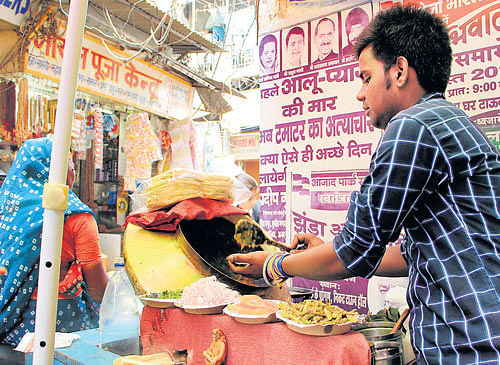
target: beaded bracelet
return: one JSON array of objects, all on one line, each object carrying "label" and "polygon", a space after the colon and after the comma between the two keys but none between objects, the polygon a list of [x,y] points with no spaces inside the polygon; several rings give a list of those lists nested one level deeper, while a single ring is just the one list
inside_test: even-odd
[{"label": "beaded bracelet", "polygon": [[284,272],[282,266],[282,262],[285,257],[291,255],[288,253],[274,253],[267,258],[263,266],[263,276],[264,280],[268,285],[272,286],[276,286],[280,287],[287,279],[291,277]]}]

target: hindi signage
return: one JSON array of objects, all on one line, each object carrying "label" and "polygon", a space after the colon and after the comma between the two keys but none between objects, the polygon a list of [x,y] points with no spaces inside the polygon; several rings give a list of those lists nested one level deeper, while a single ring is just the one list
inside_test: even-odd
[{"label": "hindi signage", "polygon": [[[277,240],[289,243],[296,233],[312,233],[329,242],[343,227],[352,192],[358,190],[367,174],[372,155],[375,151],[382,132],[372,126],[356,96],[361,86],[358,63],[353,56],[354,26],[365,26],[379,9],[397,4],[418,3],[415,1],[374,1],[355,6],[345,1],[312,16],[305,12],[303,18],[294,17],[260,35],[260,40],[276,57],[273,63],[262,51],[261,62],[279,66],[264,70],[260,78],[261,98],[260,153],[260,192],[262,208],[260,224]],[[498,41],[500,34],[500,9],[497,1],[425,0],[417,4],[443,17],[450,30],[454,58],[449,85],[445,96],[466,112],[481,127],[496,147],[500,145],[500,99],[497,94],[500,87],[500,48]],[[314,297],[364,313],[372,309],[367,294],[367,281],[361,278],[329,284],[324,282],[304,281],[295,277],[293,284],[307,286],[314,290]],[[282,40],[273,43],[269,39]]]},{"label": "hindi signage", "polygon": [[[192,99],[192,87],[190,83],[181,79],[170,73],[137,58],[127,62],[116,59],[100,41],[86,35],[83,42],[78,79],[78,90],[101,96],[124,104],[133,106],[160,116],[178,119],[184,119],[190,115]],[[62,61],[64,51],[65,37],[50,39],[36,39],[30,44],[24,71],[56,81],[60,80]],[[131,55],[108,46],[111,51],[125,59]]]}]

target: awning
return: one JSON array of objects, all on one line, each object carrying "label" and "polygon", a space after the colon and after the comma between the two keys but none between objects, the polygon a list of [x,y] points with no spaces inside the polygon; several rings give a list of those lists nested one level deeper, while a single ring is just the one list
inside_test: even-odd
[{"label": "awning", "polygon": [[[92,21],[97,22],[100,28],[105,28],[109,26],[106,22],[102,23],[106,9],[110,15],[122,24],[115,24],[120,27],[125,24],[126,26],[122,31],[132,34],[136,31],[143,33],[137,38],[144,40],[144,35],[150,35],[151,29],[156,27],[160,21],[165,15],[165,13],[154,6],[149,4],[145,1],[117,0],[89,0],[89,5],[87,21],[87,26]],[[201,34],[192,31],[180,22],[166,15],[166,19],[159,34],[163,34],[167,29],[168,24],[171,22],[171,27],[165,43],[172,49],[173,53],[183,54],[186,53],[202,53],[206,52],[210,53],[223,52],[224,50],[215,44],[204,38]]]},{"label": "awning", "polygon": [[212,114],[223,114],[233,110],[232,108],[224,98],[220,92],[215,92],[210,90],[206,88],[196,88],[199,96],[204,105],[206,110],[207,110]]},{"label": "awning", "polygon": [[187,66],[179,62],[169,58],[168,57],[164,63],[164,67],[167,71],[171,71],[185,76],[191,80],[193,86],[199,89],[205,88],[211,91],[217,91],[240,97],[246,99],[246,97],[235,89],[221,82],[212,79],[203,75],[201,75],[192,70]]},{"label": "awning", "polygon": [[[105,16],[107,10],[116,29],[120,29],[123,33],[140,41],[145,40],[166,14],[146,1],[120,0],[89,0],[89,5],[86,24],[90,27],[97,27],[105,33],[112,34],[113,28]],[[217,114],[233,110],[220,93],[225,93],[243,98],[247,98],[235,89],[223,83],[200,74],[173,58],[170,54],[168,49],[156,49],[154,42],[152,46],[148,45],[149,49],[157,50],[157,55],[161,55],[162,61],[156,63],[156,65],[183,77],[191,82],[196,89],[207,109]],[[170,23],[171,27],[165,42],[174,54],[195,53],[210,53],[223,52],[224,50],[215,44],[205,39],[201,34],[192,31],[176,19],[166,15],[163,27],[158,33],[158,37],[166,31]],[[91,33],[96,31],[90,28]],[[121,44],[127,48],[126,44]]]}]

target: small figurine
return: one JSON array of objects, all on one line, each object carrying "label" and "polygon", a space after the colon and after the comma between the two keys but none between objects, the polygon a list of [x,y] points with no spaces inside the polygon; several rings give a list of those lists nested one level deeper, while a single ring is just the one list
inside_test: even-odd
[{"label": "small figurine", "polygon": [[218,365],[222,364],[225,360],[227,349],[226,339],[221,330],[217,328],[212,330],[212,341],[208,349],[203,352],[204,357],[206,365]]}]

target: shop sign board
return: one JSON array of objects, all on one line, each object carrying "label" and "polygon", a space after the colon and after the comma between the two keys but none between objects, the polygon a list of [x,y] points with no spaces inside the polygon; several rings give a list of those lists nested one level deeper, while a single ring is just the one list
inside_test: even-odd
[{"label": "shop sign board", "polygon": [[234,156],[235,160],[259,159],[259,132],[252,132],[250,133],[244,133],[231,135],[230,140],[230,153]]},{"label": "shop sign board", "polygon": [[[78,90],[111,99],[124,104],[133,106],[160,116],[178,119],[184,119],[190,115],[192,99],[192,88],[191,84],[155,66],[149,64],[139,58],[135,58],[127,62],[121,61],[130,57],[132,55],[110,46],[90,36],[85,35],[83,42],[78,79]],[[53,39],[36,39],[31,42],[25,63],[25,71],[46,78],[56,81],[60,80],[65,38],[60,37]]]},{"label": "shop sign board", "polygon": [[8,23],[18,26],[22,23],[28,11],[30,6],[31,0],[0,0],[0,19]]},{"label": "shop sign board", "polygon": [[[373,128],[356,96],[361,86],[359,65],[354,57],[349,39],[352,26],[349,17],[356,10],[358,20],[364,20],[364,25],[382,8],[396,4],[409,4],[408,0],[386,1],[343,1],[331,7],[284,20],[259,35],[261,64],[260,87],[261,107],[260,142],[260,173],[261,225],[277,241],[289,243],[296,233],[312,233],[329,242],[343,227],[352,192],[358,190],[367,175],[371,157],[383,132]],[[425,0],[411,3],[428,9],[444,18],[449,28],[453,51],[452,71],[446,97],[464,111],[483,129],[494,144],[500,146],[500,70],[499,66],[500,9],[498,0],[469,1],[447,0]],[[356,278],[332,283],[294,278],[292,284],[313,289],[313,298],[325,300],[349,310],[356,309],[362,314],[374,309],[372,305],[379,298],[370,297],[372,292],[380,292],[364,278]],[[322,32],[321,28],[331,29],[328,42],[320,42],[316,35]],[[271,58],[265,55],[266,48],[275,52]],[[329,46],[328,52],[322,49],[325,45]]]}]

